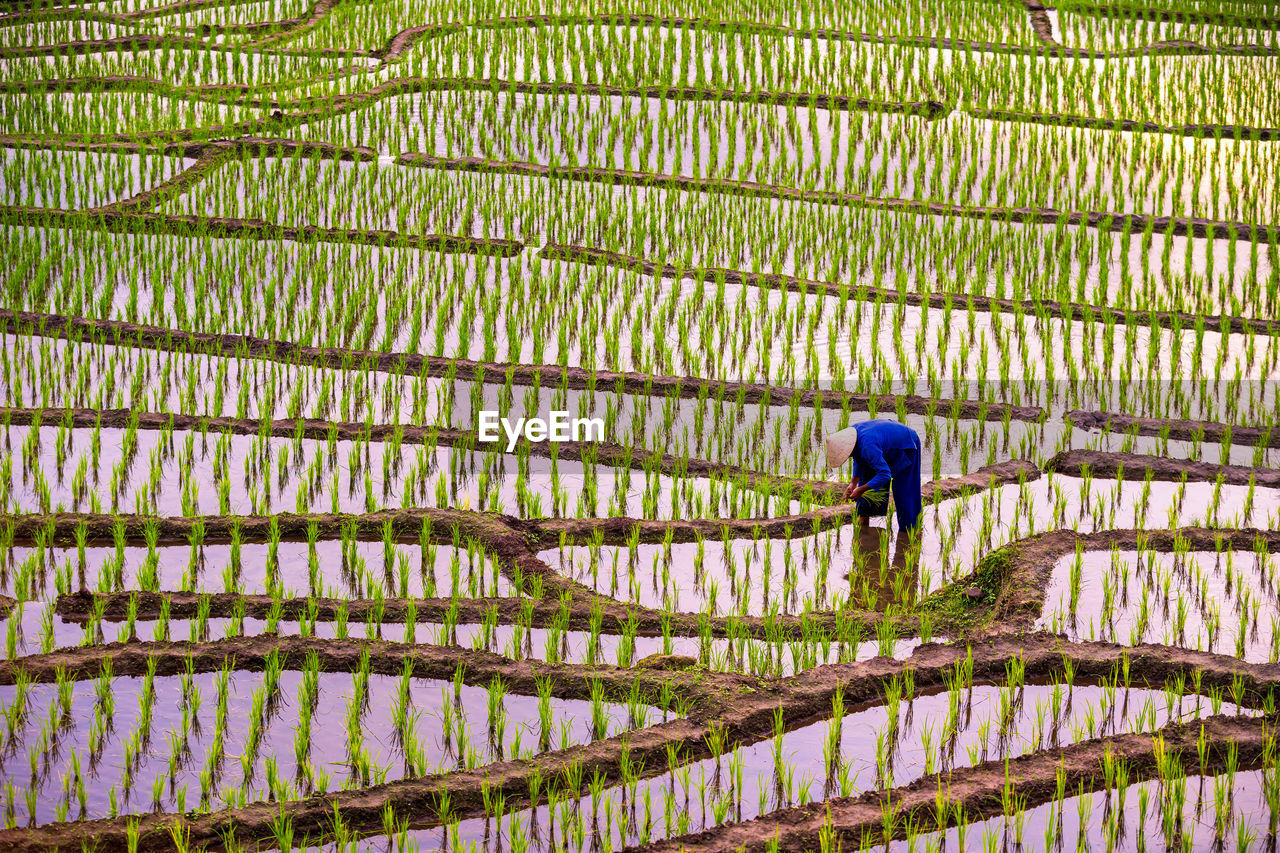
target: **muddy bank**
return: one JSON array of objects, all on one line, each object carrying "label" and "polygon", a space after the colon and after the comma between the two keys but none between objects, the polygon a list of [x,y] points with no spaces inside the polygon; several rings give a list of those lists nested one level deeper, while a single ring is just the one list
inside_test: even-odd
[{"label": "muddy bank", "polygon": [[[245,335],[193,332],[143,324],[0,309],[0,329],[12,332],[215,356],[258,357],[307,366],[373,370],[394,374],[468,381],[510,382],[514,385],[547,387],[676,398],[730,400],[756,404],[788,405],[867,411],[873,403],[879,411],[895,410],[900,403],[908,413],[994,421],[1042,421],[1044,409],[976,400],[935,399],[913,395],[894,396],[852,393],[834,389],[808,389],[680,376],[586,369],[576,367],[490,362],[406,353],[386,353],[337,347],[315,347]],[[138,219],[156,214],[141,214],[123,219]]]},{"label": "muddy bank", "polygon": [[188,517],[97,513],[69,513],[0,515],[0,524],[15,544],[75,545],[77,530],[86,535],[86,544],[112,544],[117,534],[126,545],[146,545],[146,530],[153,526],[157,534],[156,545],[188,545],[194,542],[229,543],[231,531],[238,529],[242,543],[270,542],[273,530],[277,530],[281,541],[307,541],[308,531],[313,529],[317,538],[332,539],[340,537],[347,524],[359,541],[380,541],[386,524],[397,541],[416,541],[426,529],[428,541],[451,545],[454,536],[474,538],[488,545],[518,536],[520,548],[528,544],[509,527],[518,520],[492,513],[442,508],[414,508],[362,514],[283,514],[263,516],[212,515]]},{"label": "muddy bank", "polygon": [[805,190],[779,185],[588,166],[549,166],[523,161],[500,161],[477,158],[443,158],[421,153],[404,153],[397,160],[403,165],[486,174],[495,174],[695,192],[721,193],[734,196],[860,207],[904,213],[962,217],[1029,224],[1071,224],[1115,232],[1144,233],[1148,228],[1165,235],[1222,238],[1232,237],[1264,243],[1280,243],[1280,227],[1194,217],[1176,217],[1094,211],[1062,211],[1050,208],[970,206],[952,203],[865,195],[831,190]]},{"label": "muddy bank", "polygon": [[20,671],[35,682],[57,681],[59,670],[74,680],[96,679],[106,661],[115,677],[145,675],[154,662],[156,675],[217,671],[230,664],[235,670],[260,671],[274,658],[285,669],[302,669],[312,656],[323,672],[358,672],[365,657],[373,674],[401,675],[409,665],[414,677],[451,680],[461,667],[466,684],[486,687],[495,678],[501,678],[514,692],[537,695],[537,679],[551,680],[557,698],[591,699],[592,681],[602,684],[611,697],[627,697],[636,685],[645,701],[657,702],[665,687],[694,703],[695,709],[725,690],[760,687],[760,679],[735,673],[695,672],[680,670],[625,669],[609,665],[549,664],[534,660],[513,660],[487,651],[431,644],[406,644],[374,639],[330,639],[294,636],[254,636],[199,642],[177,641],[130,641],[72,648],[0,662],[0,684],[13,684]]},{"label": "muddy bank", "polygon": [[[20,149],[80,151],[179,156],[195,160],[211,152],[221,151],[235,157],[248,156],[286,158],[301,157],[355,162],[376,160],[379,154],[368,146],[342,146],[320,141],[305,141],[274,137],[243,136],[226,140],[196,141],[189,139],[170,139],[153,143],[132,141],[115,141],[81,135],[70,134],[56,137],[0,136],[0,147]],[[126,78],[129,89],[139,80],[146,82],[149,78]],[[211,98],[216,101],[229,103],[237,99]]]},{"label": "muddy bank", "polygon": [[[1075,553],[1078,547],[1084,550],[1149,550],[1171,552],[1182,546],[1196,551],[1253,550],[1260,548],[1273,553],[1280,552],[1280,531],[1248,528],[1216,528],[1184,527],[1175,529],[1120,529],[1083,533],[1067,530],[1058,530],[1026,538],[1000,548],[983,559],[983,565],[1000,566],[1006,575],[1006,589],[996,598],[994,631],[1026,630],[1041,616],[1045,598],[1056,563],[1061,558]],[[1176,649],[1179,654],[1190,654]]]},{"label": "muddy bank", "polygon": [[[203,611],[211,618],[234,618],[333,621],[338,613],[344,611],[351,624],[364,623],[375,614],[384,624],[402,624],[412,619],[416,622],[441,622],[448,618],[457,622],[476,624],[495,617],[500,625],[523,624],[533,628],[551,628],[588,632],[598,625],[603,634],[614,635],[632,631],[638,637],[697,637],[708,631],[711,637],[748,637],[763,640],[793,640],[820,635],[836,637],[838,627],[861,626],[869,635],[887,618],[883,613],[862,610],[812,611],[799,616],[780,614],[769,619],[751,616],[731,617],[659,610],[593,595],[565,600],[521,598],[424,598],[342,599],[322,597],[275,598],[264,594],[182,592],[178,591],[100,593],[81,591],[59,596],[54,609],[64,620],[82,624],[90,621],[97,612],[105,622],[126,622],[132,614],[139,621],[157,620],[166,602],[170,619],[196,619]],[[915,636],[918,621],[914,616],[892,617],[899,638]]]},{"label": "muddy bank", "polygon": [[527,81],[496,78],[440,77],[399,77],[367,90],[350,94],[299,99],[281,106],[287,110],[302,110],[286,114],[286,120],[292,125],[340,115],[381,99],[416,93],[450,91],[461,91],[552,96],[571,95],[586,97],[625,97],[681,101],[716,102],[789,106],[809,106],[832,110],[853,110],[909,114],[931,119],[945,117],[952,109],[951,105],[936,101],[901,102],[871,99],[826,93],[759,90],[736,90],[706,87],[671,85],[622,86],[591,82]]},{"label": "muddy bank", "polygon": [[1146,479],[1175,482],[1188,481],[1221,482],[1233,485],[1255,485],[1280,489],[1280,469],[1248,466],[1227,465],[1157,456],[1076,449],[1059,453],[1045,463],[1045,470],[1079,477],[1087,473],[1098,478],[1121,478],[1128,481],[1142,481]]},{"label": "muddy bank", "polygon": [[1115,131],[1152,133],[1185,136],[1197,138],[1266,141],[1280,138],[1280,129],[1255,127],[1227,124],[1199,124],[1163,125],[1152,122],[1123,119],[1111,119],[1069,114],[1039,113],[1000,109],[970,108],[965,111],[975,118],[1006,122],[1021,122],[1045,125]]},{"label": "muddy bank", "polygon": [[1027,11],[1032,28],[1037,38],[1042,44],[1055,47],[1060,45],[1053,32],[1052,21],[1047,13],[1046,8],[1040,0],[1021,0]]},{"label": "muddy bank", "polygon": [[1066,413],[1065,418],[1080,429],[1097,429],[1146,436],[1158,436],[1185,441],[1205,441],[1218,442],[1228,439],[1234,444],[1280,448],[1280,428],[1244,426],[1205,421],[1151,418],[1108,412],[1072,410]]},{"label": "muddy bank", "polygon": [[681,268],[671,264],[659,264],[640,257],[577,245],[549,244],[538,252],[544,257],[593,265],[612,266],[650,276],[706,282],[724,281],[759,287],[842,298],[847,291],[850,298],[943,309],[966,309],[971,303],[977,311],[997,311],[1093,322],[1110,321],[1137,326],[1190,329],[1202,321],[1208,330],[1223,332],[1247,332],[1280,335],[1280,323],[1273,320],[1164,311],[1139,312],[1102,305],[1067,303],[1049,300],[1014,300],[967,293],[923,293],[860,285],[852,287],[834,282],[812,280],[777,274],[761,274],[739,269],[710,267]]},{"label": "muddy bank", "polygon": [[49,228],[102,230],[110,233],[166,235],[315,243],[320,242],[354,244],[423,250],[449,253],[458,252],[509,257],[519,254],[523,247],[518,241],[452,236],[408,234],[383,230],[358,230],[312,226],[285,226],[261,220],[106,210],[80,211],[12,206],[0,206],[0,224]]}]

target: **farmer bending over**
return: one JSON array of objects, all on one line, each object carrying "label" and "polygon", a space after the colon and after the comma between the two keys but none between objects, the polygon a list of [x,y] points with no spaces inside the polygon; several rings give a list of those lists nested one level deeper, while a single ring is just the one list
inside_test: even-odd
[{"label": "farmer bending over", "polygon": [[887,514],[889,491],[891,486],[900,532],[908,533],[917,529],[922,511],[921,488],[921,444],[918,434],[904,424],[887,420],[871,420],[848,427],[829,436],[825,441],[828,466],[838,468],[851,458],[855,464],[854,477],[845,492],[846,499],[857,504],[857,511],[864,524],[868,518]]}]

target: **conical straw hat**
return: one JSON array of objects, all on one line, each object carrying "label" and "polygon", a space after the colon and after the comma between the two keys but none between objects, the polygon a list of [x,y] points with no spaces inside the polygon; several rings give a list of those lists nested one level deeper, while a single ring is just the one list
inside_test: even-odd
[{"label": "conical straw hat", "polygon": [[825,446],[828,466],[832,468],[838,468],[848,461],[854,450],[857,439],[857,430],[852,426],[831,434],[825,440]]}]

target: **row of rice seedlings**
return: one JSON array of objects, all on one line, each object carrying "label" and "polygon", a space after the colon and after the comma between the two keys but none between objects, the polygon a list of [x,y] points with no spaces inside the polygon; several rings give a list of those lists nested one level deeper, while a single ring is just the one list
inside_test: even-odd
[{"label": "row of rice seedlings", "polygon": [[[94,152],[42,151],[19,149],[4,149],[0,154],[4,164],[0,168],[4,203],[33,207],[72,209],[88,208],[123,200],[170,178],[183,168],[183,160],[177,157],[104,154]],[[24,131],[29,125],[20,122]]]},{"label": "row of rice seedlings", "polygon": [[736,616],[751,615],[767,617],[846,608],[898,611],[908,608],[916,600],[919,573],[909,568],[915,561],[909,541],[898,542],[893,561],[886,531],[873,532],[864,538],[854,538],[850,548],[842,542],[844,531],[838,530],[812,539],[747,541],[730,539],[726,530],[717,548],[703,540],[687,544],[640,545],[637,535],[625,546],[603,547],[602,538],[585,547],[562,547],[552,565],[604,595],[667,610]]},{"label": "row of rice seedlings", "polygon": [[[1252,661],[1280,659],[1280,616],[1274,591],[1278,562],[1261,541],[1252,554],[1245,552],[1199,553],[1191,551],[1189,543],[1179,541],[1171,555],[1152,552],[1080,552],[1062,562],[1067,564],[1067,587],[1062,589],[1060,580],[1051,586],[1046,614],[1041,620],[1048,629],[1067,632],[1074,637],[1136,643],[1155,642],[1233,655]],[[1055,599],[1054,590],[1067,593]]]},{"label": "row of rice seedlings", "polygon": [[[1153,122],[1168,126],[1195,124],[1257,128],[1280,128],[1280,102],[1272,88],[1253,84],[1276,73],[1277,56],[1142,57],[1129,60],[1054,59],[1051,65],[1035,58],[993,54],[954,70],[956,89],[968,96],[970,106],[1044,113],[1062,113],[1103,118]],[[1236,135],[1230,130],[1205,129],[1203,136],[1230,138]]]},{"label": "row of rice seedlings", "polygon": [[1174,528],[1187,526],[1275,528],[1280,522],[1280,491],[1248,486],[1102,480],[1051,475],[1034,481],[992,489],[969,498],[939,503],[925,509],[921,542],[921,565],[937,568],[942,583],[971,572],[990,551],[1017,540],[1054,529],[1067,528],[1084,533],[1101,530],[1157,527]]},{"label": "row of rice seedlings", "polygon": [[[664,709],[650,708],[635,690],[622,704],[609,698],[600,682],[593,684],[590,701],[557,699],[551,681],[539,681],[537,696],[512,695],[500,679],[485,687],[465,686],[460,666],[451,682],[413,677],[411,665],[398,677],[371,674],[367,652],[352,675],[322,673],[314,652],[299,671],[286,671],[278,654],[271,654],[260,675],[236,672],[231,661],[215,673],[196,673],[189,659],[185,675],[157,677],[154,658],[141,682],[116,678],[108,662],[95,680],[77,683],[65,678],[47,686],[20,681],[2,708],[6,762],[14,764],[5,788],[5,824],[16,825],[18,806],[25,806],[24,824],[134,813],[144,810],[208,811],[259,801],[288,801],[333,789],[351,789],[533,756],[551,749],[564,749],[648,724],[650,716],[665,716],[675,700],[666,695]],[[337,729],[346,737],[325,737],[320,733]],[[25,746],[28,767],[20,767]],[[230,713],[247,700],[248,709]]]},{"label": "row of rice seedlings", "polygon": [[[1280,776],[1270,759],[1265,770],[1248,772],[1240,770],[1237,750],[1233,744],[1227,750],[1224,770],[1216,777],[1197,773],[1194,763],[1169,753],[1161,753],[1156,778],[1134,783],[1134,772],[1124,760],[1109,760],[1104,766],[1105,789],[1092,792],[1068,787],[1065,775],[1060,773],[1054,797],[1044,804],[1032,807],[1010,787],[1004,797],[1004,813],[985,820],[969,822],[962,808],[948,809],[944,802],[938,811],[940,819],[960,821],[960,825],[942,832],[931,828],[933,820],[905,827],[905,837],[890,849],[916,849],[933,853],[959,845],[961,849],[1001,850],[1014,845],[1030,850],[1089,849],[1095,845],[1115,849],[1149,849],[1147,845],[1162,844],[1168,849],[1193,850],[1217,848],[1247,851],[1264,849],[1280,816]],[[878,842],[864,850],[884,846]],[[1207,748],[1207,736],[1200,741]]]},{"label": "row of rice seedlings", "polygon": [[[134,76],[161,80],[177,86],[230,85],[267,88],[266,95],[273,90],[287,95],[303,82],[328,79],[330,75],[352,65],[352,59],[295,52],[244,51],[218,48],[194,49],[185,46],[161,46],[146,50],[117,50],[82,52],[72,47],[34,56],[3,59],[0,64],[9,80],[56,80],[100,76]],[[338,77],[338,86],[345,78],[347,87],[368,88],[367,76]],[[361,68],[367,68],[374,61],[367,59],[356,59]],[[111,128],[99,127],[98,132],[111,132]]]},{"label": "row of rice seedlings", "polygon": [[[394,67],[403,76],[493,78],[627,86],[688,86],[735,92],[815,92],[864,96],[880,100],[944,100],[948,73],[947,65],[923,49],[850,40],[810,40],[759,31],[747,26],[715,22],[714,26],[677,28],[654,26],[633,27],[603,23],[501,28],[462,28],[417,41]],[[319,37],[316,31],[298,40],[300,45]]]},{"label": "row of rice seedlings", "polygon": [[403,444],[397,441],[278,439],[186,432],[180,445],[175,431],[143,432],[132,426],[108,431],[108,453],[103,456],[102,428],[68,431],[57,442],[60,458],[41,457],[39,437],[0,451],[0,504],[15,511],[131,511],[151,515],[158,506],[176,500],[182,515],[288,512],[373,512],[386,507],[453,506],[498,512],[510,509],[525,517],[623,515],[642,517],[749,517],[773,511],[786,515],[812,506],[812,493],[798,486],[752,483],[747,474],[729,473],[705,477],[677,477],[660,473],[654,456],[634,468],[533,456],[527,444],[514,454]]},{"label": "row of rice seedlings", "polygon": [[[640,450],[665,450],[678,459],[707,458],[782,475],[826,477],[812,447],[812,436],[846,425],[856,415],[849,409],[803,415],[795,396],[788,405],[748,404],[725,393],[701,400],[656,399],[639,395],[597,396],[555,387],[516,394],[510,385],[475,383],[443,386],[433,381],[391,381],[377,374],[308,371],[302,376],[288,366],[253,360],[211,360],[125,350],[61,351],[59,377],[74,378],[76,390],[43,387],[39,399],[27,399],[36,372],[23,376],[19,363],[29,368],[44,362],[46,342],[18,338],[7,384],[14,402],[59,407],[123,408],[257,419],[261,416],[334,418],[351,423],[431,422],[440,409],[449,409],[453,422],[441,425],[473,430],[478,409],[495,406],[515,416],[531,417],[557,410],[604,418],[607,441],[632,449],[637,458],[620,463],[653,474],[652,462],[641,464]],[[908,415],[898,406],[883,412],[877,406],[870,416],[894,416],[921,431],[933,449],[930,461],[933,477],[947,476],[1011,455],[1026,456],[1037,448],[1055,452],[1045,427],[1010,421],[989,424],[960,418],[957,411],[932,417]],[[258,438],[260,451],[271,443],[277,456],[302,463],[312,458],[320,441]],[[213,440],[224,457],[251,439],[220,436],[200,429],[202,455]],[[56,437],[58,479],[65,482],[71,431],[63,429]],[[521,444],[509,460],[531,477],[532,448]],[[282,491],[297,474],[277,461],[275,488]],[[100,452],[85,463],[81,486],[100,465]],[[100,443],[101,427],[75,432]],[[398,452],[398,440],[383,441],[384,456]],[[223,392],[240,387],[234,410]],[[119,395],[88,394],[103,388],[124,389]],[[75,503],[88,502],[84,490],[72,489]],[[272,460],[263,458],[254,471],[267,472]],[[426,449],[422,453],[429,461],[445,451]],[[321,477],[337,463],[322,461]],[[27,344],[35,344],[28,359],[21,351]],[[48,428],[60,423],[50,414]],[[84,461],[71,460],[73,471]],[[167,440],[175,431],[161,430]],[[550,463],[537,461],[539,471]]]},{"label": "row of rice seedlings", "polygon": [[28,22],[24,24],[5,22],[7,26],[0,26],[0,50],[91,40],[109,39],[136,32],[138,29],[87,16]]},{"label": "row of rice seedlings", "polygon": [[0,584],[21,602],[51,591],[46,585],[52,576],[59,594],[88,588],[103,593],[127,590],[270,594],[287,597],[306,595],[336,598],[467,598],[508,595],[512,588],[482,543],[453,531],[453,545],[435,543],[430,519],[423,520],[418,544],[409,545],[385,524],[381,542],[358,541],[353,524],[344,525],[340,539],[318,540],[316,523],[308,524],[307,542],[282,540],[276,525],[265,543],[244,543],[240,525],[233,523],[228,543],[207,543],[203,527],[191,532],[188,546],[157,545],[160,535],[158,522],[144,523],[145,548],[127,545],[124,524],[113,525],[114,546],[87,546],[87,525],[78,526],[76,549],[5,546],[0,559]]},{"label": "row of rice seedlings", "polygon": [[0,113],[5,119],[0,125],[4,133],[47,136],[113,133],[129,134],[220,126],[261,119],[267,115],[266,111],[200,100],[171,98],[163,95],[110,91],[85,92],[59,92],[43,94],[0,94]]},{"label": "row of rice seedlings", "polygon": [[[257,636],[303,636],[340,639],[361,638],[392,642],[459,646],[496,653],[512,659],[628,667],[651,655],[688,655],[708,669],[778,678],[823,665],[857,661],[880,655],[902,659],[920,643],[935,639],[930,615],[920,615],[918,637],[906,637],[892,619],[870,628],[838,611],[830,631],[806,623],[800,636],[793,636],[774,621],[765,625],[763,633],[749,631],[741,622],[728,621],[726,636],[714,636],[708,623],[700,626],[695,636],[676,635],[668,622],[659,636],[641,636],[634,621],[606,631],[601,616],[593,620],[588,630],[569,630],[567,609],[545,626],[535,626],[528,606],[523,608],[511,619],[501,619],[494,608],[480,622],[464,622],[456,609],[446,610],[437,622],[422,617],[411,601],[404,619],[388,623],[384,610],[376,605],[382,594],[374,589],[374,606],[363,621],[352,616],[349,605],[340,600],[332,616],[321,617],[316,609],[286,619],[284,608],[285,590],[278,586],[268,589],[275,602],[264,616],[248,617],[242,604],[228,617],[211,617],[211,603],[202,601],[194,617],[173,618],[166,603],[154,617],[141,618],[134,604],[119,621],[108,621],[100,607],[92,611],[85,622],[68,622],[55,612],[54,591],[66,582],[59,578],[41,598],[19,605],[4,624],[6,659],[105,642],[188,640],[198,642]],[[523,578],[525,591],[535,597],[541,595],[541,578]],[[30,573],[31,561],[24,561],[16,568]]]},{"label": "row of rice seedlings", "polygon": [[1074,9],[1075,3],[1057,3],[1056,34],[1063,44],[1076,47],[1113,48],[1139,47],[1165,41],[1189,41],[1208,46],[1254,45],[1273,48],[1277,46],[1277,28],[1267,25],[1266,19],[1276,17],[1274,10],[1268,11],[1265,3],[1239,4],[1242,16],[1256,16],[1258,25],[1253,25],[1247,20],[1229,24],[1178,20],[1154,20],[1150,17],[1126,15],[1123,6],[1112,5],[1103,15]]},{"label": "row of rice seedlings", "polygon": [[[1016,6],[964,0],[913,0],[887,11],[865,0],[855,2],[788,5],[776,4],[726,7],[719,3],[647,3],[642,11],[656,16],[731,21],[738,32],[777,27],[807,30],[815,29],[871,33],[887,37],[924,37],[959,38],[1030,45],[1035,42],[1024,12]],[[594,17],[602,14],[599,5],[587,2],[528,3],[443,3],[432,0],[394,0],[342,5],[330,11],[322,24],[289,44],[334,49],[377,46],[407,26],[426,24],[481,24],[485,21],[512,17],[552,15],[567,25],[578,17]],[[609,10],[624,13],[641,10]]]},{"label": "row of rice seedlings", "polygon": [[[249,3],[242,0],[228,0],[228,2],[195,5],[188,7],[169,8],[165,13],[146,18],[147,23],[170,32],[180,32],[187,29],[198,29],[208,27],[234,27],[270,21],[283,21],[298,17],[305,17],[312,5],[306,0],[253,0]],[[225,38],[233,41],[242,37],[233,32]]]}]

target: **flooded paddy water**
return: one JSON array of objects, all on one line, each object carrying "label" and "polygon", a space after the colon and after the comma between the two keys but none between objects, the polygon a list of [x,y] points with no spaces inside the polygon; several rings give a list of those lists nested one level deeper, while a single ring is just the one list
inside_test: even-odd
[{"label": "flooded paddy water", "polygon": [[[910,0],[906,2],[551,4],[392,0],[131,0],[119,3],[38,2],[0,11],[0,635],[0,850],[124,850],[803,851],[1270,849],[1280,817],[1275,721],[1280,657],[1280,291],[1278,3],[1225,0]],[[844,495],[853,466],[829,467],[824,438],[864,420],[900,421],[918,434],[923,509],[914,532],[892,510],[861,523]],[[523,425],[557,413],[600,427],[562,441],[530,432],[490,441],[480,427],[493,414]]]}]

